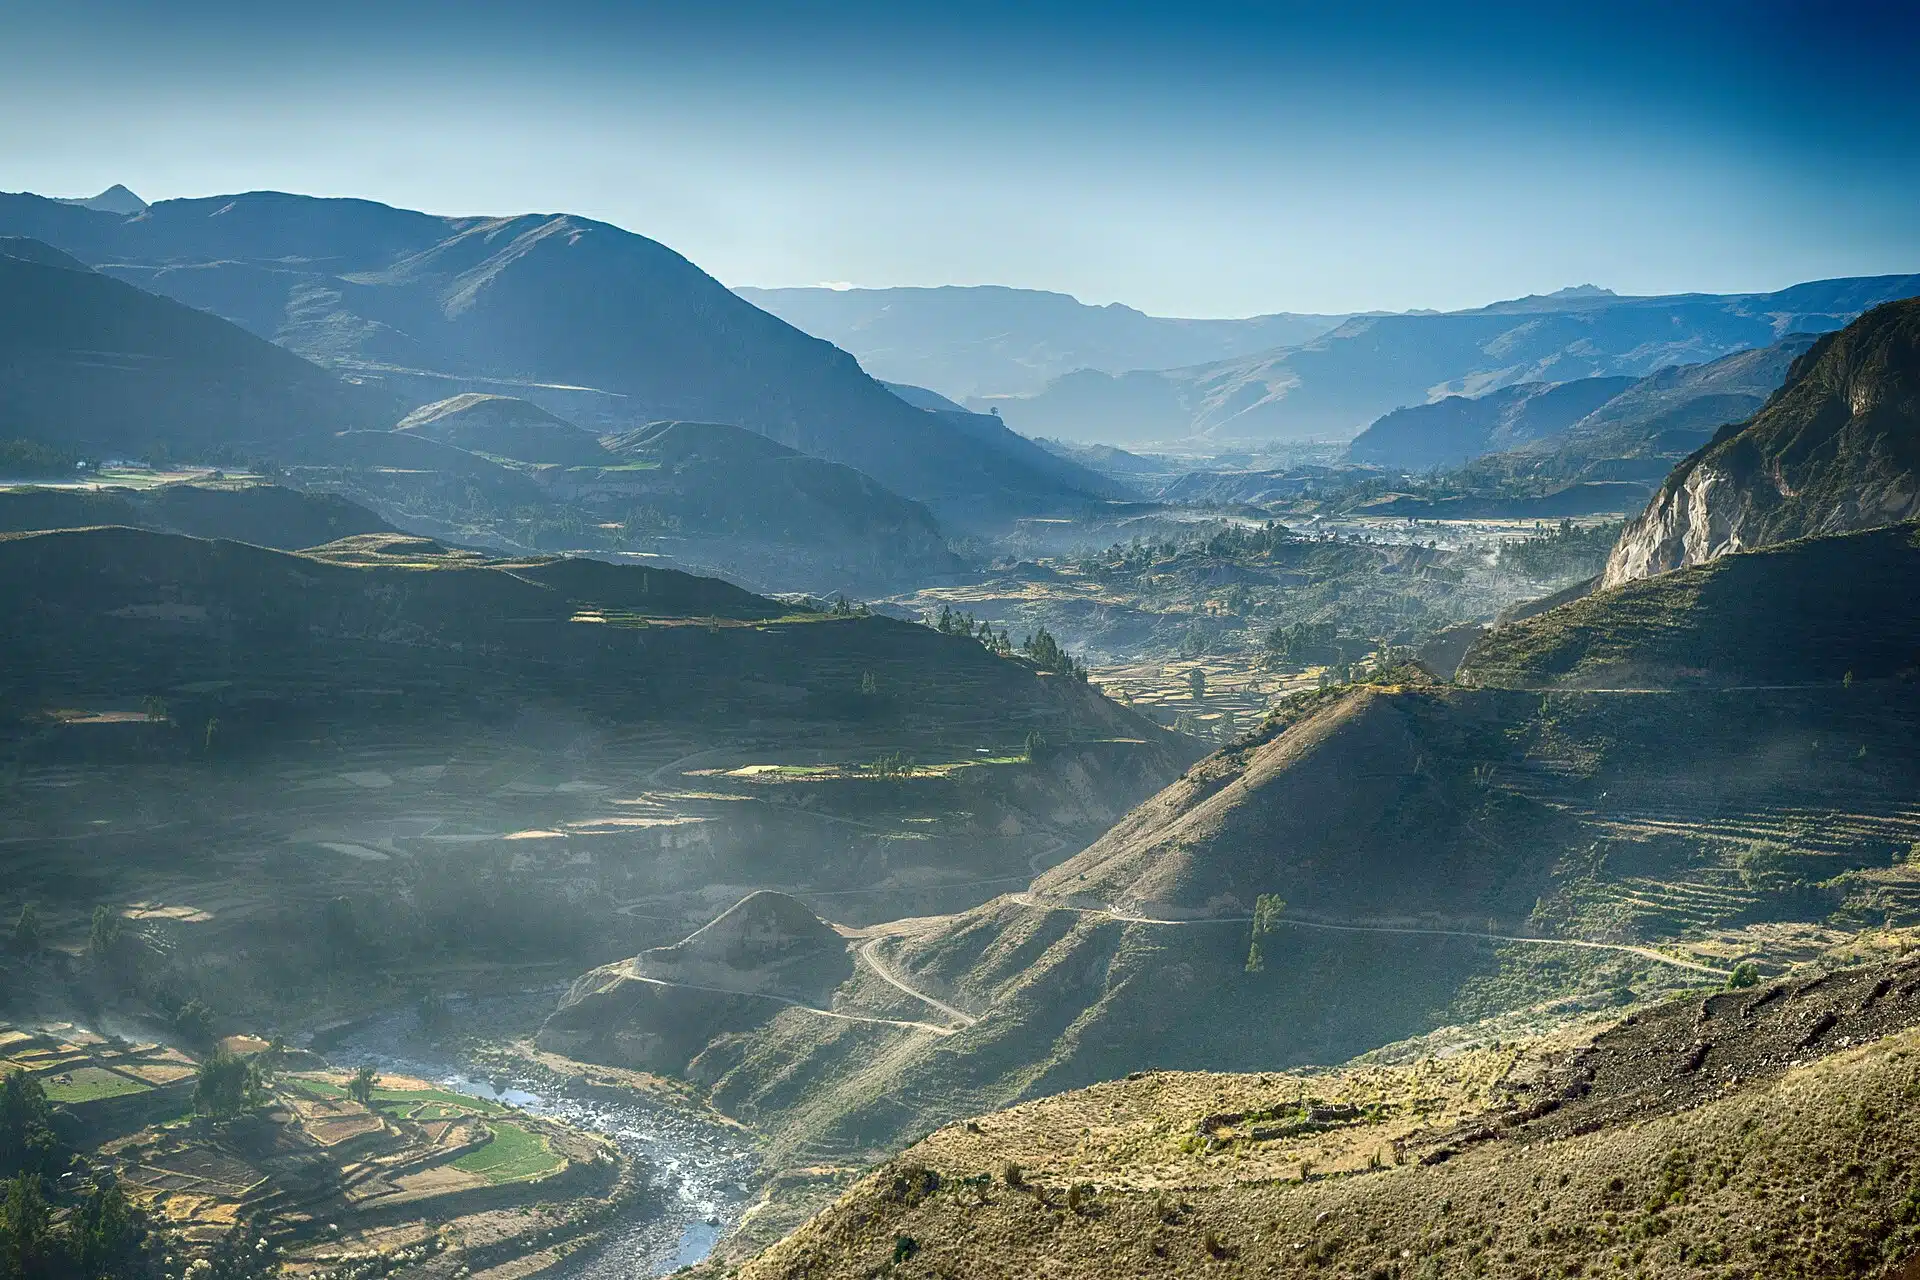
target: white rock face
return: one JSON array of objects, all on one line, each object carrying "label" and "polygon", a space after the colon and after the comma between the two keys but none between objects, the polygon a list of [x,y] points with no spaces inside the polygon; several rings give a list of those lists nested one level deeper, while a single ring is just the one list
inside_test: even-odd
[{"label": "white rock face", "polygon": [[1730,477],[1708,465],[1693,470],[1678,487],[1663,490],[1644,513],[1629,524],[1610,556],[1601,583],[1602,589],[1705,561],[1743,549],[1749,544],[1743,527],[1753,511]]}]

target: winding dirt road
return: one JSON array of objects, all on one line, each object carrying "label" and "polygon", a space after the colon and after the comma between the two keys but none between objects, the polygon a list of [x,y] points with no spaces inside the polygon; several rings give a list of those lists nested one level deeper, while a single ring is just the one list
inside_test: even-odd
[{"label": "winding dirt road", "polygon": [[914,988],[892,971],[874,952],[885,937],[875,937],[862,944],[856,951],[858,958],[886,983],[952,1018],[963,1026],[974,1026],[980,1019]]}]

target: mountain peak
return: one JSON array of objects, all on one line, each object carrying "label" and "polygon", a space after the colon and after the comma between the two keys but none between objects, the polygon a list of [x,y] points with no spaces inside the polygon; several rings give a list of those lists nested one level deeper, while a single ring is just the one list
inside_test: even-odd
[{"label": "mountain peak", "polygon": [[1544,296],[1551,298],[1576,298],[1615,297],[1619,296],[1615,291],[1589,283],[1562,288]]},{"label": "mountain peak", "polygon": [[86,198],[63,198],[58,202],[106,212],[129,216],[145,212],[149,208],[149,204],[125,186],[117,183],[94,196]]}]

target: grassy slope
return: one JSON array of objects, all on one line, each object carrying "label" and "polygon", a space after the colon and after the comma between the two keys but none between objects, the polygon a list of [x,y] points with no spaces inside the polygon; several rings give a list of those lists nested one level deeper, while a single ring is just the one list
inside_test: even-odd
[{"label": "grassy slope", "polygon": [[739,1271],[752,1280],[844,1277],[1214,1275],[1394,1277],[1591,1275],[1860,1278],[1920,1251],[1920,1182],[1908,1156],[1920,1138],[1920,1039],[1914,966],[1909,963],[1791,986],[1755,1010],[1757,992],[1681,1002],[1604,1035],[1584,1053],[1566,1043],[1314,1077],[1151,1075],[1064,1095],[940,1131],[868,1177],[825,1213]]},{"label": "grassy slope", "polygon": [[1623,585],[1490,632],[1469,651],[1458,677],[1465,683],[1509,687],[1596,687],[1840,683],[1850,671],[1857,680],[1884,678],[1912,670],[1920,652],[1912,642],[1920,612],[1910,586],[1920,568],[1920,527],[1910,523],[1850,534],[1794,541]]}]

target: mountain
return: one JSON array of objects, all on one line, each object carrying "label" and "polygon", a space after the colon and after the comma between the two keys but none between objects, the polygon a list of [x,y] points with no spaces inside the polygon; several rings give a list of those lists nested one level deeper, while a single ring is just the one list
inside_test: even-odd
[{"label": "mountain", "polygon": [[568,1052],[693,1080],[726,1112],[755,1118],[775,1162],[866,1158],[938,1123],[1154,1069],[1263,1072],[1336,1062],[1407,1037],[1482,1044],[1724,977],[1741,960],[1773,973],[1807,957],[1794,928],[1920,910],[1920,867],[1908,859],[1916,822],[1914,608],[1896,586],[1920,570],[1914,529],[1805,541],[1603,593],[1491,633],[1466,656],[1463,686],[1439,685],[1410,667],[1287,700],[1257,731],[1209,757],[1029,887],[952,916],[877,924],[848,940],[861,971],[811,1008],[738,1009],[705,1040],[624,1012],[615,969],[554,1014],[554,1034],[593,1025],[593,1044],[567,1039]]},{"label": "mountain", "polygon": [[1663,480],[1673,463],[1707,442],[1721,426],[1750,417],[1783,382],[1794,359],[1811,347],[1816,335],[1795,333],[1765,347],[1736,353],[1703,364],[1672,366],[1643,378],[1559,434],[1519,446],[1514,463],[1536,466],[1566,478]]},{"label": "mountain", "polygon": [[122,184],[116,184],[92,197],[63,199],[59,202],[92,210],[128,216],[144,213],[149,207],[147,203]]},{"label": "mountain", "polygon": [[949,550],[938,524],[925,506],[895,494],[861,471],[797,452],[751,431],[723,424],[670,421],[604,438],[608,459],[598,467],[543,471],[538,478],[553,496],[572,508],[625,521],[629,536],[651,535],[647,549],[740,580],[806,587],[822,594],[883,588],[965,572],[968,564]]},{"label": "mountain", "polygon": [[1130,370],[1170,368],[1230,358],[1308,341],[1341,323],[1347,317],[1281,313],[1227,321],[1153,317],[1121,304],[1091,306],[1065,294],[1000,286],[947,286],[930,288],[844,289],[815,288],[735,289],[743,297],[801,329],[853,353],[875,377],[933,388],[953,398],[1037,393],[1050,379],[1084,368],[1115,374]]},{"label": "mountain", "polygon": [[1636,380],[1621,376],[1587,378],[1556,384],[1533,382],[1515,384],[1475,397],[1451,396],[1424,404],[1394,410],[1373,422],[1350,443],[1347,456],[1351,461],[1415,471],[1457,465],[1483,454],[1504,450],[1560,433],[1626,391]]},{"label": "mountain", "polygon": [[384,394],[352,384],[213,315],[143,291],[110,276],[65,265],[48,249],[24,249],[17,241],[0,259],[0,420],[9,434],[77,451],[87,457],[146,454],[156,446],[179,453],[273,456],[312,447],[338,430],[391,421],[394,407]]},{"label": "mountain", "polygon": [[1673,470],[1643,514],[1628,525],[1610,559],[1602,581],[1611,586],[1746,549],[1813,534],[1867,528],[1920,514],[1920,299],[1879,306],[1836,333],[1822,338],[1794,360],[1784,386],[1750,419],[1727,427]]},{"label": "mountain", "polygon": [[1590,377],[1645,376],[1669,366],[1714,360],[1737,351],[1768,346],[1791,333],[1832,331],[1878,303],[1920,294],[1920,275],[1814,281],[1769,294],[1626,298],[1587,294],[1523,299],[1465,312],[1356,317],[1328,333],[1290,349],[1174,370],[1112,374],[1084,371],[1062,376],[1037,394],[973,398],[972,409],[996,408],[1020,432],[1120,444],[1205,436],[1219,440],[1349,439],[1382,414],[1454,394],[1474,395],[1525,382],[1569,382]]},{"label": "mountain", "polygon": [[304,492],[273,485],[170,484],[147,490],[112,488],[74,489],[26,488],[0,489],[0,532],[11,533],[116,525],[203,538],[231,540],[284,550],[297,550],[360,535],[393,532],[392,527],[372,512],[337,495]]},{"label": "mountain", "polygon": [[908,405],[864,373],[852,356],[751,306],[664,245],[606,224],[562,214],[480,219],[436,217],[357,200],[323,200],[275,192],[160,202],[136,217],[125,218],[26,195],[0,196],[0,230],[35,236],[136,285],[215,313],[305,356],[420,402],[468,392],[519,395],[592,430],[625,429],[666,418],[728,422],[753,429],[795,449],[860,468],[895,490],[973,524],[1072,505],[1111,490],[1110,481],[1043,452],[990,417],[927,413]]},{"label": "mountain", "polygon": [[592,434],[525,400],[504,396],[467,393],[416,408],[395,427],[472,452],[515,459],[526,462],[568,465],[610,465],[616,460]]},{"label": "mountain", "polygon": [[924,410],[939,412],[968,412],[963,406],[937,393],[922,387],[907,384],[883,381],[882,385],[908,403]]}]

